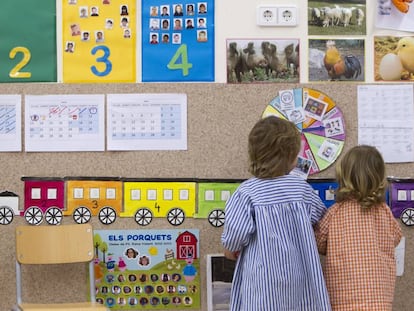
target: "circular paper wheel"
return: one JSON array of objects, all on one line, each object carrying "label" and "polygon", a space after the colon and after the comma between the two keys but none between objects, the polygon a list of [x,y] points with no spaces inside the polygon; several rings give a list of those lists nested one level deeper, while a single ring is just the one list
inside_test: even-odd
[{"label": "circular paper wheel", "polygon": [[138,225],[145,226],[149,225],[152,221],[153,216],[151,211],[147,208],[141,208],[140,210],[139,208],[135,214],[135,220]]},{"label": "circular paper wheel", "polygon": [[407,226],[413,226],[414,224],[414,208],[406,208],[402,213],[400,217],[401,221]]},{"label": "circular paper wheel", "polygon": [[10,207],[6,206],[0,206],[0,225],[6,225],[10,224],[13,220],[14,215],[13,211]]},{"label": "circular paper wheel", "polygon": [[89,222],[91,218],[91,212],[88,208],[84,206],[79,206],[81,207],[76,208],[73,213],[73,218],[76,224],[84,224]]},{"label": "circular paper wheel", "polygon": [[33,207],[29,207],[24,213],[24,217],[29,224],[34,225],[38,225],[42,223],[43,219],[43,214],[40,208],[39,208],[35,206],[31,206]]},{"label": "circular paper wheel", "polygon": [[62,210],[56,207],[51,207],[47,209],[45,213],[45,219],[48,224],[53,225],[58,225],[61,223],[63,215]]},{"label": "circular paper wheel", "polygon": [[99,212],[99,219],[101,222],[101,223],[106,225],[111,224],[116,220],[116,213],[114,209],[110,207],[106,206],[107,207],[103,207]]},{"label": "circular paper wheel", "polygon": [[225,214],[223,210],[218,209],[210,212],[210,213],[208,216],[208,220],[210,224],[214,227],[220,227],[224,225]]},{"label": "circular paper wheel", "polygon": [[185,215],[183,210],[179,208],[173,208],[168,212],[167,217],[168,222],[172,225],[175,226],[181,225],[184,221],[185,219]]}]

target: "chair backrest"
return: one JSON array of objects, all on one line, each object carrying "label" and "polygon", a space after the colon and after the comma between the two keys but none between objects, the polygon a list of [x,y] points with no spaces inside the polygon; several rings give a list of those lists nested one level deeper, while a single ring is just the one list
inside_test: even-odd
[{"label": "chair backrest", "polygon": [[24,264],[54,264],[69,263],[88,262],[92,260],[94,255],[93,240],[93,231],[90,224],[77,224],[75,225],[41,226],[18,226],[16,229],[16,258],[19,263]]}]

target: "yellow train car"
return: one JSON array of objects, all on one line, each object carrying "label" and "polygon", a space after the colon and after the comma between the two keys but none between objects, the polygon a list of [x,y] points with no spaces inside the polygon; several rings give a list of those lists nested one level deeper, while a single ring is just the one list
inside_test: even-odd
[{"label": "yellow train car", "polygon": [[154,217],[159,218],[167,217],[168,222],[172,225],[177,226],[183,223],[186,217],[193,217],[195,212],[196,200],[196,182],[192,180],[179,179],[175,180],[163,180],[159,179],[155,180],[150,180],[123,178],[124,196],[124,209],[119,217],[134,217],[137,224],[144,226],[149,225]]},{"label": "yellow train car", "polygon": [[102,224],[110,224],[114,222],[116,218],[122,211],[123,205],[123,201],[122,197],[123,193],[122,188],[122,182],[120,178],[112,177],[65,177],[66,185],[66,210],[63,212],[64,216],[71,215],[76,223],[80,224],[89,222],[92,215],[98,217]]}]

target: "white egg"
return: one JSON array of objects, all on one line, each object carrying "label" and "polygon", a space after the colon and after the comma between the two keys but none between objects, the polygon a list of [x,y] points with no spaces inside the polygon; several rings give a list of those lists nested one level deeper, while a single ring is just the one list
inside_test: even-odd
[{"label": "white egg", "polygon": [[383,80],[387,81],[391,81],[400,80],[401,78],[401,74],[403,70],[403,67],[399,58],[397,55],[392,53],[387,53],[381,60],[379,67],[379,72]]}]

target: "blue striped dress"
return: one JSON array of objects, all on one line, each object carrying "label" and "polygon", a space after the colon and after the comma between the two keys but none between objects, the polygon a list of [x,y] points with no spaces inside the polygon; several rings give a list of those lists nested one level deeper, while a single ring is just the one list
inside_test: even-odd
[{"label": "blue striped dress", "polygon": [[326,288],[312,226],[324,215],[326,208],[310,185],[300,177],[289,175],[285,175],[277,178],[269,179],[252,178],[242,183],[228,201],[225,210],[225,225],[221,239],[224,247],[232,252],[241,251],[236,266],[232,283],[231,300],[231,311],[314,311],[320,311],[331,310],[328,294]]}]

